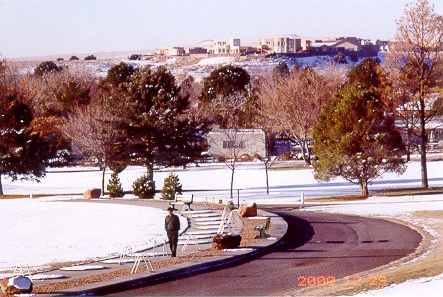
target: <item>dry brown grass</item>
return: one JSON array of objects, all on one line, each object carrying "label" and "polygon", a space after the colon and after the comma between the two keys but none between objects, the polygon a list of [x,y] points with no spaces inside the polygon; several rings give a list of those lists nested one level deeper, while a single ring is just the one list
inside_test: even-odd
[{"label": "dry brown grass", "polygon": [[375,191],[370,195],[372,196],[376,195],[377,196],[390,196],[394,197],[395,196],[416,195],[438,194],[439,194],[443,193],[443,188],[439,187],[435,187],[437,188],[430,188],[426,189],[420,188],[410,188],[398,189],[394,189]]},{"label": "dry brown grass", "polygon": [[329,202],[348,201],[352,201],[365,200],[369,197],[368,196],[356,195],[346,195],[342,196],[327,197],[315,198],[310,198],[304,200],[308,202],[310,201],[315,202]]},{"label": "dry brown grass", "polygon": [[418,188],[407,188],[403,189],[399,189],[379,190],[373,191],[369,196],[355,195],[348,195],[328,197],[312,198],[308,198],[304,201],[311,202],[331,202],[350,201],[354,201],[365,200],[371,196],[377,196],[394,197],[399,196],[418,195],[443,194],[443,188],[430,188],[426,189]]},{"label": "dry brown grass", "polygon": [[[63,193],[61,194],[33,194],[33,198],[51,197],[56,196],[65,196],[78,195],[82,195],[82,193]],[[30,198],[30,195],[12,194],[14,195],[0,195],[0,199],[17,199]]]}]

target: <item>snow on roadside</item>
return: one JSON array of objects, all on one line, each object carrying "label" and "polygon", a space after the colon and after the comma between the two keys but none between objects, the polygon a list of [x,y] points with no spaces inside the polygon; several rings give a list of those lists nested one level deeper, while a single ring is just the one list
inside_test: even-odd
[{"label": "snow on roadside", "polygon": [[[438,239],[442,236],[432,227],[436,223],[442,223],[437,219],[431,220],[420,219],[412,214],[417,211],[436,211],[443,210],[443,194],[435,194],[433,195],[399,196],[400,197],[370,197],[366,200],[360,201],[327,203],[327,205],[319,205],[306,207],[303,211],[322,211],[334,213],[375,217],[387,219],[394,218],[422,227],[434,237],[432,245],[438,244]],[[373,290],[356,295],[358,296],[418,296],[423,293],[427,296],[435,296],[443,290],[443,274],[438,276],[429,278],[423,278],[409,281],[377,290]],[[415,258],[407,263],[411,263],[427,256],[427,252],[417,258]]]},{"label": "snow on roadside", "polygon": [[206,58],[199,61],[196,65],[203,66],[221,64],[228,64],[234,61],[236,59],[233,57],[213,57],[209,58]]},{"label": "snow on roadside", "polygon": [[[163,224],[166,211],[155,208],[137,206],[95,203],[69,202],[48,202],[38,199],[9,199],[0,201],[0,226],[2,226],[2,239],[0,243],[0,270],[12,268],[16,265],[23,265],[38,266],[54,262],[77,261],[109,256],[120,252],[127,245],[139,250],[152,246],[154,238],[163,241],[166,237]],[[184,230],[188,224],[186,218],[181,217],[181,229]]]},{"label": "snow on roadside", "polygon": [[441,292],[443,292],[443,273],[442,275],[436,276],[407,281],[403,283],[390,286],[382,289],[369,291],[355,295],[356,296],[403,296],[401,297],[409,296],[413,297],[420,296],[441,296]]}]

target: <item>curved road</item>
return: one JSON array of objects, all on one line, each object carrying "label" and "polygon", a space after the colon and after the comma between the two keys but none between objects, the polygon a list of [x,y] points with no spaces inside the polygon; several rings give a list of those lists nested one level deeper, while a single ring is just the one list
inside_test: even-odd
[{"label": "curved road", "polygon": [[285,208],[274,207],[266,209],[281,215],[288,223],[289,227],[288,232],[284,239],[284,244],[277,250],[252,261],[237,266],[151,286],[134,289],[117,293],[128,295],[269,295],[287,292],[294,294],[310,281],[323,282],[333,277],[337,279],[380,266],[401,258],[413,252],[418,246],[422,238],[416,231],[404,226],[383,220],[332,214],[323,214],[306,212]]}]

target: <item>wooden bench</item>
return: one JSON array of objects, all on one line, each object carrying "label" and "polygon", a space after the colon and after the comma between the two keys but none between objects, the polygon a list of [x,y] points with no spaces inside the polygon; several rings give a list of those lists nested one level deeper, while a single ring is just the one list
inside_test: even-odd
[{"label": "wooden bench", "polygon": [[193,202],[193,194],[189,195],[180,194],[176,193],[174,201],[169,202],[169,206],[170,204],[174,210],[178,210],[174,207],[177,205],[183,205],[182,210],[183,211],[186,209],[190,211],[192,210],[191,207],[191,206]]},{"label": "wooden bench", "polygon": [[258,239],[259,238],[265,237],[265,231],[269,229],[271,217],[267,217],[263,225],[258,225],[254,227],[254,231],[259,231]]}]

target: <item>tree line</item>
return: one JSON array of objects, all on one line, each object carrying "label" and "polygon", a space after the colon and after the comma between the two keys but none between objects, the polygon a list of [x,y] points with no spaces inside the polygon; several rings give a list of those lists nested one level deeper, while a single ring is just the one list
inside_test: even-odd
[{"label": "tree line", "polygon": [[[0,174],[14,178],[42,178],[46,167],[71,164],[81,159],[93,160],[102,170],[102,191],[105,187],[105,172],[108,167],[116,175],[129,165],[143,165],[146,169],[145,182],[155,188],[153,183],[154,165],[171,166],[184,166],[199,159],[207,147],[204,137],[214,123],[228,132],[231,137],[244,128],[261,128],[266,134],[266,155],[257,157],[265,164],[266,173],[278,157],[273,155],[275,139],[288,139],[300,145],[302,157],[307,166],[313,166],[315,177],[322,182],[340,176],[359,185],[362,195],[368,195],[367,183],[386,172],[402,173],[405,169],[405,155],[415,148],[421,155],[423,189],[428,187],[426,164],[427,123],[434,115],[442,113],[441,85],[443,42],[443,22],[427,0],[420,0],[415,4],[408,5],[398,23],[397,38],[383,67],[375,59],[366,59],[348,71],[334,63],[320,68],[294,66],[290,70],[287,64],[279,64],[270,72],[251,78],[247,71],[235,65],[226,65],[215,70],[200,84],[190,76],[180,82],[163,66],[157,68],[143,67],[135,68],[129,64],[121,63],[110,68],[106,77],[100,78],[84,69],[74,68],[62,69],[52,62],[45,62],[37,66],[33,74],[20,75],[5,61],[0,61]],[[224,161],[232,171],[231,188],[232,193],[234,171],[239,163],[236,155]],[[403,141],[393,121],[402,121],[408,140]],[[3,194],[0,178],[0,196]],[[413,140],[418,138],[419,142],[416,146]],[[420,32],[417,22],[423,25]]]}]

